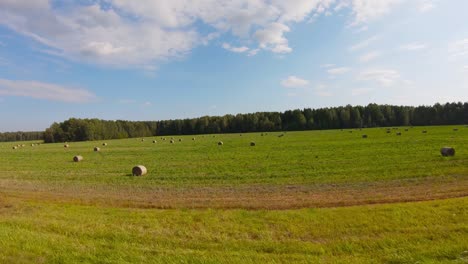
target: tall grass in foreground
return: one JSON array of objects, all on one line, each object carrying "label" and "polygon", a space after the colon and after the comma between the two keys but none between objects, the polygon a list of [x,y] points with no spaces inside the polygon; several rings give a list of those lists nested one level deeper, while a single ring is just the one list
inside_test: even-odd
[{"label": "tall grass in foreground", "polygon": [[464,263],[468,260],[468,231],[467,198],[460,198],[428,202],[335,208],[274,211],[219,210],[155,210],[100,208],[83,206],[39,203],[14,203],[0,209],[0,261],[4,263],[19,262],[52,263],[265,263]]}]

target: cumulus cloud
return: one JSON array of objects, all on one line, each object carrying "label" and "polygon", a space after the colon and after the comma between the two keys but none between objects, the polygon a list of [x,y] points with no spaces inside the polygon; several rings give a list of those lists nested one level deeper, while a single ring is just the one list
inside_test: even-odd
[{"label": "cumulus cloud", "polygon": [[435,4],[434,1],[430,0],[421,0],[418,7],[419,11],[424,13],[429,11],[435,8]]},{"label": "cumulus cloud", "polygon": [[281,81],[281,85],[284,87],[289,88],[293,88],[304,87],[308,85],[309,83],[309,81],[304,79],[302,79],[296,76],[289,76],[289,77]]},{"label": "cumulus cloud", "polygon": [[296,0],[292,1],[274,0],[206,0],[202,1],[182,0],[161,1],[147,0],[106,0],[84,1],[65,1],[58,6],[56,1],[42,0],[2,0],[0,4],[0,24],[45,45],[48,53],[78,61],[123,67],[138,67],[143,68],[166,60],[183,57],[198,45],[205,45],[225,34],[249,44],[249,47],[230,47],[230,51],[239,52],[250,51],[249,55],[253,55],[262,50],[283,54],[292,52],[287,36],[294,24],[304,22],[321,15],[328,15],[345,7],[351,10],[356,23],[366,23],[389,12],[400,0]]},{"label": "cumulus cloud", "polygon": [[255,37],[259,44],[260,48],[270,50],[275,53],[288,53],[293,50],[288,46],[288,40],[284,36],[285,33],[290,31],[289,27],[283,24],[279,23],[273,23],[263,29],[255,31]]},{"label": "cumulus cloud", "polygon": [[261,49],[252,49],[254,50],[250,50],[248,53],[248,56],[253,56],[257,55],[260,50]]},{"label": "cumulus cloud", "polygon": [[382,69],[384,70],[377,69],[373,69],[371,70],[366,70],[362,72],[359,74],[357,79],[363,81],[374,81],[378,83],[383,86],[387,86],[385,87],[391,86],[397,82],[401,80],[399,72],[392,70]]},{"label": "cumulus cloud", "polygon": [[97,97],[92,93],[84,89],[79,89],[48,83],[33,81],[14,80],[0,79],[0,96],[14,96],[29,97],[39,99],[72,103],[84,103],[94,101]]},{"label": "cumulus cloud", "polygon": [[367,25],[365,26],[363,26],[358,29],[355,31],[353,32],[357,33],[361,33],[367,31],[369,30],[367,29],[369,29]]},{"label": "cumulus cloud", "polygon": [[245,46],[237,47],[231,46],[231,45],[227,43],[223,43],[222,47],[227,50],[232,52],[239,53],[243,53],[250,50],[249,49],[249,48]]},{"label": "cumulus cloud", "polygon": [[346,73],[350,71],[351,69],[347,67],[339,67],[335,68],[331,68],[327,70],[328,73],[332,75],[338,75]]},{"label": "cumulus cloud", "polygon": [[367,47],[374,42],[380,37],[377,36],[373,36],[360,42],[354,45],[349,48],[350,51],[355,51],[360,50]]},{"label": "cumulus cloud", "polygon": [[381,56],[381,52],[377,51],[371,51],[359,57],[359,61],[362,62],[368,62],[373,60]]},{"label": "cumulus cloud", "polygon": [[355,18],[353,25],[363,24],[369,22],[389,13],[392,9],[396,5],[404,1],[402,0],[352,0],[350,4],[352,8]]}]

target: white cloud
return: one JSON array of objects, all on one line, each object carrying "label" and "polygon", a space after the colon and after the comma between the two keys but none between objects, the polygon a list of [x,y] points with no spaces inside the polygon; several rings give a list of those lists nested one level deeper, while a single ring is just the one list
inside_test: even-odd
[{"label": "white cloud", "polygon": [[331,68],[327,70],[328,73],[332,75],[337,75],[344,74],[350,71],[351,69],[347,67],[340,67],[336,68]]},{"label": "white cloud", "polygon": [[367,47],[374,42],[380,37],[377,36],[373,36],[360,42],[354,45],[349,48],[350,51],[356,51],[364,48]]},{"label": "white cloud", "polygon": [[222,47],[227,50],[233,52],[238,53],[242,53],[250,50],[249,49],[249,48],[245,46],[238,47],[234,47],[227,43],[223,43]]},{"label": "white cloud", "polygon": [[355,16],[355,19],[352,25],[356,25],[369,22],[385,15],[389,13],[393,7],[404,1],[402,0],[352,0],[351,3],[352,9]]},{"label": "white cloud", "polygon": [[366,25],[367,26],[363,26],[356,30],[355,33],[361,33],[367,31],[368,31],[368,26]]},{"label": "white cloud", "polygon": [[284,87],[289,88],[293,88],[304,87],[308,85],[309,83],[309,81],[304,79],[302,79],[296,76],[289,76],[288,78],[281,81],[281,85]]},{"label": "white cloud", "polygon": [[[43,44],[49,48],[49,53],[80,61],[125,67],[132,66],[142,67],[144,65],[151,64],[156,60],[164,60],[175,57],[179,57],[190,51],[193,46],[198,42],[200,37],[193,29],[183,30],[175,29],[167,30],[160,26],[147,21],[133,22],[113,9],[103,9],[97,4],[89,6],[76,6],[64,9],[56,9],[51,6],[52,1],[34,1],[19,0],[15,1],[0,1],[0,23]],[[34,2],[34,7],[29,6],[30,2]]]},{"label": "white cloud", "polygon": [[430,0],[421,0],[418,7],[419,11],[424,13],[429,11],[435,8],[435,4],[434,1]]},{"label": "white cloud", "polygon": [[427,45],[423,43],[413,42],[414,43],[410,43],[400,46],[400,50],[411,51],[415,51],[422,50],[427,48]]},{"label": "white cloud", "polygon": [[284,37],[284,33],[289,32],[290,28],[284,24],[278,23],[273,23],[263,29],[255,31],[255,37],[259,44],[260,48],[270,50],[275,53],[288,53],[293,50],[288,46],[288,40]]},{"label": "white cloud", "polygon": [[[49,54],[53,54],[77,61],[122,67],[143,67],[171,59],[183,57],[198,45],[208,45],[212,40],[228,34],[236,40],[247,41],[252,45],[250,56],[261,50],[267,50],[276,53],[292,53],[287,36],[294,24],[308,21],[313,17],[330,14],[345,7],[351,9],[356,23],[365,23],[388,13],[398,0],[298,0],[291,1],[277,0],[205,0],[201,1],[183,0],[160,1],[148,0],[109,0],[87,1],[65,1],[60,3],[66,6],[56,7],[56,1],[42,0],[0,0],[0,25],[5,26],[46,46]],[[246,47],[232,47],[237,51],[247,52]]]},{"label": "white cloud", "polygon": [[385,70],[374,69],[370,70],[367,70],[362,72],[358,75],[357,79],[363,81],[374,81],[378,83],[383,86],[391,86],[397,82],[401,80],[399,72],[398,72],[394,70]]},{"label": "white cloud", "polygon": [[377,51],[372,51],[359,57],[359,61],[362,62],[368,62],[373,60],[381,56],[381,52]]},{"label": "white cloud", "polygon": [[260,50],[261,49],[252,49],[254,50],[250,50],[248,53],[248,56],[253,56],[257,55]]},{"label": "white cloud", "polygon": [[449,50],[451,55],[451,57],[456,58],[463,57],[468,55],[468,38],[467,38],[450,44]]},{"label": "white cloud", "polygon": [[94,94],[84,89],[72,88],[54,84],[34,81],[10,80],[4,79],[0,79],[0,96],[14,96],[29,97],[37,99],[42,99],[54,101],[58,101],[72,103],[84,103],[93,101],[97,98]]},{"label": "white cloud", "polygon": [[468,65],[464,66],[463,65],[463,69],[462,67],[463,71],[468,72]]},{"label": "white cloud", "polygon": [[367,94],[373,91],[373,89],[369,88],[355,88],[357,89],[352,89],[351,91],[351,95],[354,96],[358,96],[362,95]]}]

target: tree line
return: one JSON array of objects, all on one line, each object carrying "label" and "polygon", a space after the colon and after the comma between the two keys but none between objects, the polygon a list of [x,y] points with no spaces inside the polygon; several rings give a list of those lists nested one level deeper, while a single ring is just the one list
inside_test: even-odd
[{"label": "tree line", "polygon": [[366,106],[353,106],[335,107],[315,109],[308,108],[304,109],[289,110],[284,112],[261,112],[244,114],[217,116],[204,116],[199,118],[155,121],[125,121],[121,120],[113,121],[94,119],[80,119],[72,118],[63,122],[52,124],[43,134],[45,143],[56,142],[115,139],[163,135],[178,135],[224,133],[239,133],[252,132],[335,129],[398,126],[445,125],[468,124],[468,103],[447,103],[445,104],[436,104],[432,106],[401,106],[370,104]]},{"label": "tree line", "polygon": [[43,140],[44,135],[44,131],[29,132],[25,132],[19,131],[17,132],[8,132],[0,133],[0,142],[5,142],[22,141],[26,141]]}]

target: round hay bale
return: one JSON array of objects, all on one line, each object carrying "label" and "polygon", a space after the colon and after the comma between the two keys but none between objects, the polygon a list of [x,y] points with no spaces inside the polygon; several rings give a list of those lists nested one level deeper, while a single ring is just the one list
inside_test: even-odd
[{"label": "round hay bale", "polygon": [[166,138],[163,138],[163,141],[166,141]]},{"label": "round hay bale", "polygon": [[261,132],[261,136],[264,136],[263,132],[262,134]]},{"label": "round hay bale", "polygon": [[256,146],[256,143],[254,142],[250,142],[250,146]]},{"label": "round hay bale", "polygon": [[171,145],[172,144],[176,142],[174,140],[170,140]]},{"label": "round hay bale", "polygon": [[144,140],[146,139],[141,139],[142,142],[146,141]]},{"label": "round hay bale", "polygon": [[181,139],[177,140],[180,142],[183,140]]},{"label": "round hay bale", "polygon": [[425,130],[423,130],[422,133],[425,134],[428,132]]},{"label": "round hay bale", "polygon": [[11,148],[15,150],[19,148],[17,146],[13,146],[13,147]]},{"label": "round hay bale", "polygon": [[36,144],[31,144],[31,147],[34,147],[35,145]]},{"label": "round hay bale", "polygon": [[368,138],[368,136],[366,135],[362,135],[362,138]]},{"label": "round hay bale", "polygon": [[387,130],[386,133],[389,134],[391,133],[391,130]]},{"label": "round hay bale", "polygon": [[25,147],[27,145],[23,144],[22,143],[21,147]]},{"label": "round hay bale", "polygon": [[141,165],[136,165],[138,166],[133,167],[132,171],[132,175],[135,176],[142,176],[147,174],[147,170],[145,166]]},{"label": "round hay bale", "polygon": [[83,157],[79,155],[75,156],[73,158],[74,163],[75,162],[79,162],[83,160]]},{"label": "round hay bale", "polygon": [[97,152],[101,151],[100,150],[100,148],[98,147],[94,147],[94,151]]},{"label": "round hay bale", "polygon": [[108,144],[107,143],[103,143],[102,146],[107,146]]},{"label": "round hay bale", "polygon": [[456,131],[454,132],[458,131],[458,128],[454,128],[453,131]]},{"label": "round hay bale", "polygon": [[218,144],[220,146],[222,146],[224,143],[221,141],[219,141]]},{"label": "round hay bale", "polygon": [[65,148],[69,148],[69,144],[65,144],[64,147]]},{"label": "round hay bale", "polygon": [[157,143],[157,141],[155,140],[153,140],[153,143]]},{"label": "round hay bale", "polygon": [[195,141],[195,138],[193,136],[192,141]]},{"label": "round hay bale", "polygon": [[443,147],[440,151],[442,156],[447,157],[456,155],[455,154],[455,149],[450,147]]},{"label": "round hay bale", "polygon": [[403,133],[399,132],[395,134],[398,136],[401,136],[402,134]]},{"label": "round hay bale", "polygon": [[405,129],[406,132],[410,131],[408,130],[410,129]]}]

